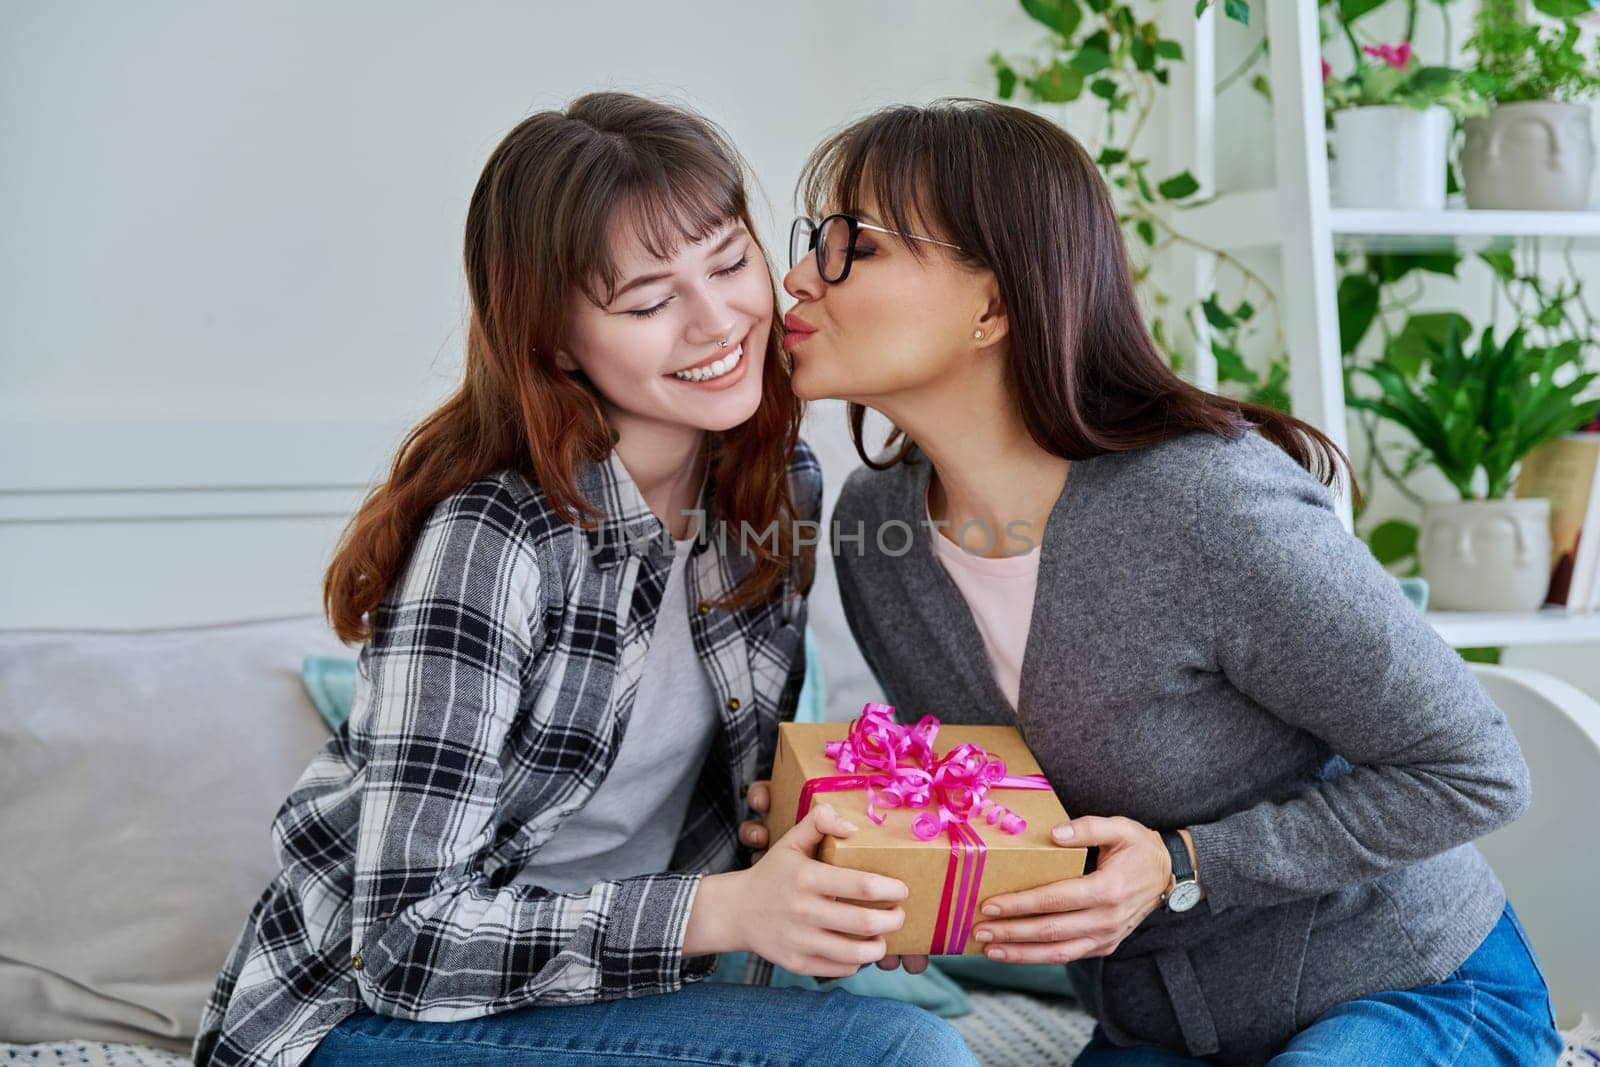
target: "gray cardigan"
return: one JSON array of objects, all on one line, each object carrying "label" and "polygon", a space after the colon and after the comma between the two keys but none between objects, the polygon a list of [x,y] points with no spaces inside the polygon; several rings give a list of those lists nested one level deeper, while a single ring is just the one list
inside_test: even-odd
[{"label": "gray cardigan", "polygon": [[1436,634],[1367,549],[1340,525],[1330,492],[1279,448],[1253,432],[1234,439],[1194,432],[1139,451],[1075,461],[1046,525],[1016,714],[996,685],[970,611],[935,555],[923,508],[930,467],[923,453],[883,473],[860,467],[847,479],[833,515],[838,580],[849,625],[878,681],[905,722],[933,712],[944,722],[1016,724],[1071,814],[1123,815],[1153,828],[1191,828],[1207,899],[1185,915],[1154,910],[1111,955],[1067,964],[1074,990],[1117,1045],[1148,1042],[1226,1063],[1260,1064],[1332,1005],[1375,992],[1444,980],[1496,925],[1505,901],[1503,886],[1471,841],[1520,817],[1532,798],[1526,763],[1505,719],[1460,657]]}]

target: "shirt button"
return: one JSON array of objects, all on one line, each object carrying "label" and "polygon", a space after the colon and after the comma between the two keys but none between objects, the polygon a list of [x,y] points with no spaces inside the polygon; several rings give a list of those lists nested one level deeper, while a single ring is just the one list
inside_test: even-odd
[{"label": "shirt button", "polygon": [[355,955],[352,959],[352,966],[356,971],[360,971],[364,969],[364,959],[359,955]]},{"label": "shirt button", "polygon": [[711,610],[710,604],[702,601],[698,606],[698,613],[702,616],[708,615]]},{"label": "shirt button", "polygon": [[727,703],[729,710],[735,711],[739,710],[741,703],[738,698],[730,698]]}]

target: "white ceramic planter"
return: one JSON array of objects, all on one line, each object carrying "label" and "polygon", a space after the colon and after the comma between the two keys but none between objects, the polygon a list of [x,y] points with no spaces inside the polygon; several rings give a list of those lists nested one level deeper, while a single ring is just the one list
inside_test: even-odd
[{"label": "white ceramic planter", "polygon": [[1542,606],[1549,584],[1551,565],[1550,502],[1548,498],[1509,498],[1497,500],[1428,502],[1424,508],[1417,553],[1428,584],[1430,607],[1445,610],[1531,612]]},{"label": "white ceramic planter", "polygon": [[1334,207],[1431,211],[1442,210],[1445,205],[1447,148],[1450,130],[1449,113],[1439,105],[1420,110],[1398,105],[1345,108],[1333,113],[1330,198]]},{"label": "white ceramic planter", "polygon": [[1595,161],[1589,105],[1573,103],[1523,102],[1498,105],[1486,117],[1466,119],[1464,126],[1465,138],[1460,158],[1465,199],[1469,208],[1521,210],[1583,210],[1588,208]]}]

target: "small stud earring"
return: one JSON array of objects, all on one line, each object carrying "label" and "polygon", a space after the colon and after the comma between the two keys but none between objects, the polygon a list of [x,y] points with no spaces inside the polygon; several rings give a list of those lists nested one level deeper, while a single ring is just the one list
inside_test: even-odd
[{"label": "small stud earring", "polygon": [[984,335],[982,330],[976,330],[974,334],[974,339],[982,339]]}]

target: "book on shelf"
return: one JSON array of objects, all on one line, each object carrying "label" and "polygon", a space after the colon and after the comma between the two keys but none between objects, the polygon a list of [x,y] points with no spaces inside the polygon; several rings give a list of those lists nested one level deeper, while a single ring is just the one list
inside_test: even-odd
[{"label": "book on shelf", "polygon": [[1515,495],[1520,498],[1545,497],[1551,500],[1552,572],[1545,603],[1564,607],[1569,614],[1588,613],[1596,608],[1597,572],[1600,568],[1600,432],[1574,432],[1540,446],[1524,457],[1516,480]]}]

